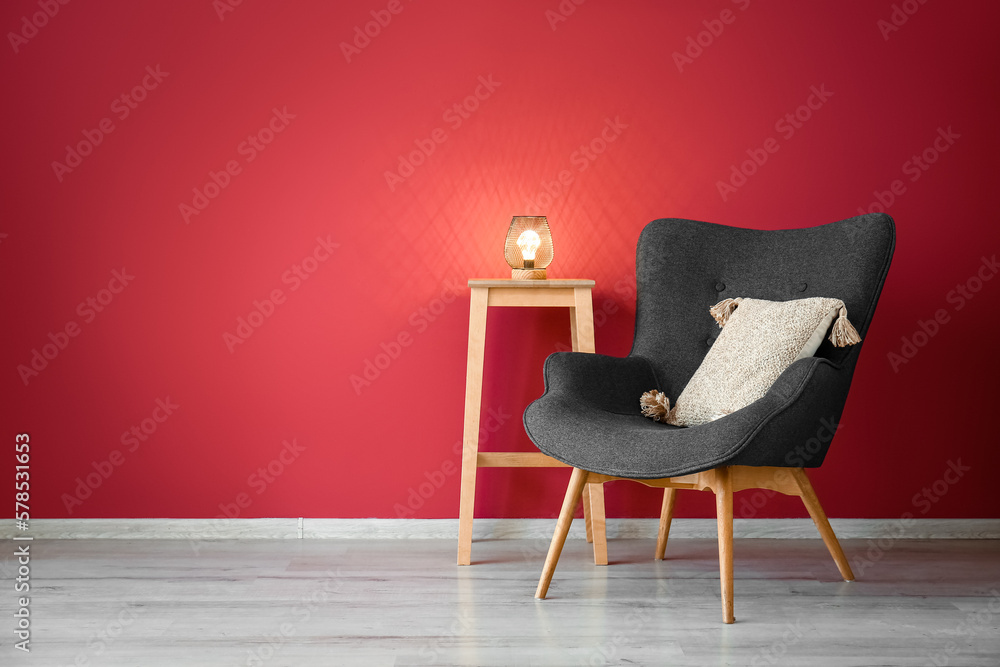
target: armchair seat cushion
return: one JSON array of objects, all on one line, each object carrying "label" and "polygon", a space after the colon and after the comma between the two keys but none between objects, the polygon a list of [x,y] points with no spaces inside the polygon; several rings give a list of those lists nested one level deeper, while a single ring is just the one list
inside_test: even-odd
[{"label": "armchair seat cushion", "polygon": [[[626,407],[620,396],[630,395],[631,388],[622,388],[619,395],[609,394],[602,402],[580,400],[581,389],[572,382],[584,382],[586,374],[560,373],[564,378],[546,376],[548,391],[525,410],[524,423],[528,435],[542,452],[565,463],[591,472],[635,479],[654,479],[701,472],[741,458],[749,465],[787,466],[795,445],[805,443],[820,425],[813,415],[830,415],[834,422],[842,409],[841,388],[849,382],[850,372],[826,360],[813,357],[797,361],[781,375],[764,397],[745,408],[712,422],[688,428],[655,422],[643,416],[634,400]],[[559,367],[578,365],[583,368],[592,365],[598,355],[573,354],[562,359]],[[825,449],[810,460],[809,467],[821,464]],[[774,439],[776,431],[789,436],[788,441]],[[634,366],[643,360],[631,357]]]}]

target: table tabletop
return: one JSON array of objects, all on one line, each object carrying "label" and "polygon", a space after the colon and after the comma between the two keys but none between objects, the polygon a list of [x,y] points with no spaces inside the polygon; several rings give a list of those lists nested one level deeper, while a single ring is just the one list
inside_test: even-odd
[{"label": "table tabletop", "polygon": [[494,279],[472,279],[468,281],[469,287],[474,288],[510,287],[519,288],[561,288],[592,287],[596,284],[594,280],[586,279],[558,279],[536,280]]}]

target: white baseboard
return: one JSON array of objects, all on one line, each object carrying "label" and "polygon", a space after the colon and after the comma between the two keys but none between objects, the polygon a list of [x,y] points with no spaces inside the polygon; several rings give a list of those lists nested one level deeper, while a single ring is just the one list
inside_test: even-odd
[{"label": "white baseboard", "polygon": [[[28,532],[16,531],[12,521],[5,521],[0,529],[0,539],[29,536],[35,539],[187,539],[202,540],[225,539],[457,539],[458,519],[366,519],[238,518],[234,519],[34,519]],[[832,519],[831,524],[840,539],[876,539],[888,536],[899,539],[1000,539],[1000,519],[913,519],[904,523],[899,519]],[[555,519],[475,519],[473,539],[551,539]],[[735,538],[818,539],[817,530],[810,519],[734,519]],[[607,519],[608,539],[656,539],[657,519]],[[716,521],[712,519],[681,519],[672,520],[670,538],[716,538]],[[584,539],[584,525],[581,519],[571,525],[570,539]]]}]

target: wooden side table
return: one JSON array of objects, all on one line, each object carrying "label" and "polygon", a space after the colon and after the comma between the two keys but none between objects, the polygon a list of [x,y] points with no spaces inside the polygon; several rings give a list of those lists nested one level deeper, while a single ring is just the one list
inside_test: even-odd
[{"label": "wooden side table", "polygon": [[[471,295],[469,335],[459,525],[458,565],[469,565],[471,561],[472,532],[477,469],[481,467],[570,467],[540,452],[478,452],[487,313],[489,306],[569,307],[573,351],[595,352],[592,298],[593,280],[522,280],[498,279],[493,280],[470,280]],[[599,484],[586,484],[583,501],[588,541],[593,542],[595,564],[607,565],[603,485]]]}]

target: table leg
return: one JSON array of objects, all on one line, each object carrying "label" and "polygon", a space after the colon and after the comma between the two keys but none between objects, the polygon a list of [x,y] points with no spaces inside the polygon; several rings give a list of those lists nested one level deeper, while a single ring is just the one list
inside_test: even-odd
[{"label": "table leg", "polygon": [[575,305],[571,310],[574,351],[594,353],[595,349],[592,298],[590,288],[574,288],[574,295]]},{"label": "table leg", "polygon": [[473,523],[482,391],[488,297],[489,288],[475,288],[471,288],[465,411],[463,442],[462,471],[459,518],[458,565],[469,565],[471,561],[472,529]]},{"label": "table leg", "polygon": [[579,344],[576,309],[575,307],[570,307],[569,312],[571,332],[571,347],[573,351],[579,351]]},{"label": "table leg", "polygon": [[[588,541],[593,543],[595,565],[608,565],[603,484],[585,484],[584,493],[584,514]],[[587,288],[574,288],[574,306],[570,308],[571,332],[573,351],[595,353],[592,299],[591,289]]]}]

